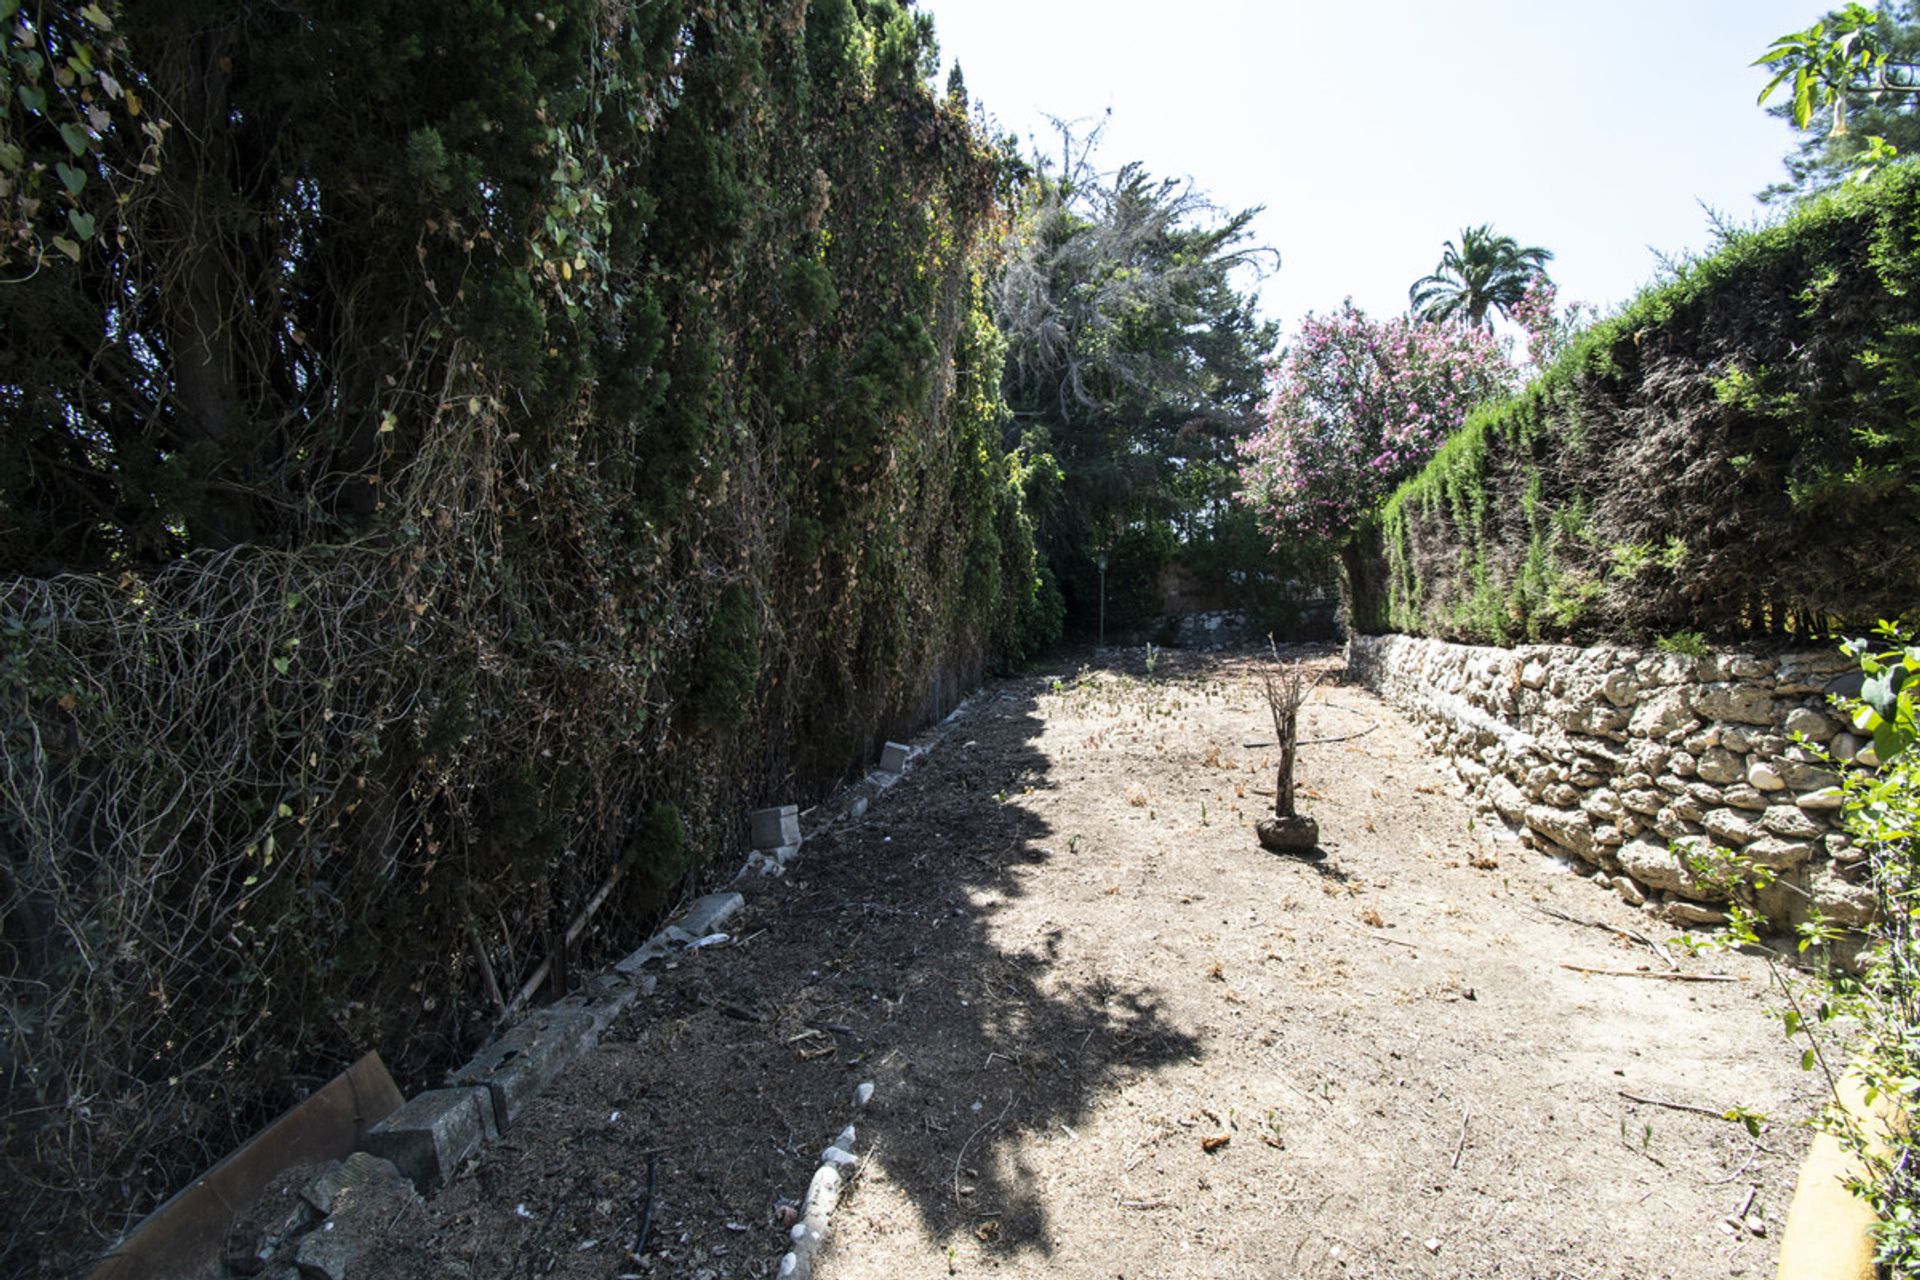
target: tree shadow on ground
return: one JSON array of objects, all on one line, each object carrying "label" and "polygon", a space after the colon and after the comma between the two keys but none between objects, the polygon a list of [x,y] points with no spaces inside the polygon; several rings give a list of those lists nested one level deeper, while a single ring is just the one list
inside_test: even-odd
[{"label": "tree shadow on ground", "polygon": [[785,998],[828,1011],[812,1021],[833,1026],[878,1088],[875,1104],[861,1119],[863,1147],[916,1206],[926,1233],[938,1242],[968,1230],[1000,1251],[1049,1251],[1051,1237],[1039,1172],[1021,1161],[1022,1137],[1060,1132],[1085,1118],[1100,1094],[1134,1075],[1197,1058],[1200,1041],[1168,1020],[1152,987],[1125,984],[1061,961],[1071,921],[1051,920],[1024,939],[1005,937],[995,925],[1026,892],[1033,870],[1074,854],[1075,837],[1056,831],[1023,800],[1049,789],[1050,760],[1035,745],[1042,729],[1035,704],[1044,680],[990,688],[864,820],[809,842],[792,908],[831,957]]}]

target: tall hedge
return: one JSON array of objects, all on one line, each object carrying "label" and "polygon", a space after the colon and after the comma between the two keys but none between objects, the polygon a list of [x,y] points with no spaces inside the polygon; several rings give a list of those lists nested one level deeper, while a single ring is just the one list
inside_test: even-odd
[{"label": "tall hedge", "polygon": [[1355,625],[1486,643],[1607,637],[1643,641],[1687,631],[1725,638],[1817,633],[1911,612],[1920,597],[1920,265],[1920,169],[1900,166],[1876,184],[1813,201],[1778,225],[1740,235],[1592,329],[1542,377],[1512,400],[1480,409],[1422,473],[1400,488],[1348,556]]},{"label": "tall hedge", "polygon": [[934,92],[931,22],[892,0],[542,0],[314,0],[180,3],[0,8],[24,57],[10,63],[0,146],[0,415],[0,782],[0,1081],[5,1090],[2,1272],[67,1268],[278,1110],[369,1047],[416,1083],[473,1046],[596,888],[621,870],[620,889],[568,957],[589,964],[628,944],[710,853],[737,848],[745,808],[819,794],[886,737],[922,720],[1031,625],[1036,569],[1017,462],[1001,453],[1000,340],[984,313],[980,249],[1001,216],[1005,168],[955,97]]}]

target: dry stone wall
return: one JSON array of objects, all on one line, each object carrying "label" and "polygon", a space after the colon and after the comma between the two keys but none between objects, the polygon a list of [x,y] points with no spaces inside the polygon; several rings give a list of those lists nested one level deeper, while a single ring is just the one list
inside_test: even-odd
[{"label": "dry stone wall", "polygon": [[[1870,743],[1833,714],[1828,695],[1858,691],[1853,664],[1836,652],[1671,654],[1624,647],[1525,646],[1506,650],[1397,635],[1353,636],[1347,649],[1351,671],[1365,684],[1412,715],[1435,750],[1449,757],[1463,785],[1531,845],[1578,860],[1628,901],[1684,926],[1725,922],[1725,907],[1735,895],[1782,928],[1821,914],[1841,926],[1865,925],[1875,911],[1862,852],[1840,828],[1840,769],[1875,766]],[[1772,883],[1756,888],[1740,863],[1772,872]]]}]

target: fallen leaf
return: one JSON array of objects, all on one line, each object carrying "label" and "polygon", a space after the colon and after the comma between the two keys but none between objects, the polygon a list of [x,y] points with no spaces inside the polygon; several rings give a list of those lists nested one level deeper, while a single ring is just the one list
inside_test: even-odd
[{"label": "fallen leaf", "polygon": [[1204,1152],[1210,1153],[1218,1150],[1229,1144],[1231,1140],[1231,1134],[1219,1134],[1210,1136],[1202,1137],[1201,1146]]}]

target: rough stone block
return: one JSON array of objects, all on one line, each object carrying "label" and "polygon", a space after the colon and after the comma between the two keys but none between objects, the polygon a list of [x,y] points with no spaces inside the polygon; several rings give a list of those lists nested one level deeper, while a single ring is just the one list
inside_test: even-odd
[{"label": "rough stone block", "polygon": [[1761,823],[1767,831],[1774,835],[1796,840],[1810,840],[1822,834],[1825,825],[1811,817],[1796,804],[1769,806],[1761,816]]},{"label": "rough stone block", "polygon": [[363,1144],[364,1151],[390,1161],[424,1193],[445,1184],[465,1158],[477,1151],[486,1140],[497,1135],[492,1098],[487,1089],[463,1087],[429,1091],[415,1097],[368,1132]]},{"label": "rough stone block", "polygon": [[1583,813],[1558,810],[1544,806],[1532,806],[1526,811],[1525,820],[1528,827],[1560,846],[1573,852],[1586,861],[1595,862],[1599,859],[1600,847],[1596,840],[1590,819]]},{"label": "rough stone block", "polygon": [[1831,740],[1839,728],[1826,716],[1811,708],[1801,707],[1793,710],[1786,717],[1784,727],[1789,734],[1797,733],[1812,742],[1821,743]]},{"label": "rough stone block", "polygon": [[896,774],[904,772],[910,752],[910,747],[906,744],[890,741],[884,743],[878,767],[881,771]]},{"label": "rough stone block", "polygon": [[1850,927],[1861,927],[1871,923],[1877,913],[1877,905],[1870,886],[1850,883],[1834,873],[1831,868],[1824,868],[1813,877],[1812,888],[1814,904],[1821,914],[1834,923]]},{"label": "rough stone block", "polygon": [[757,850],[769,850],[788,845],[798,845],[801,839],[797,806],[785,805],[759,809],[750,813],[752,843]]},{"label": "rough stone block", "polygon": [[1702,781],[1710,784],[1723,785],[1739,781],[1743,778],[1745,770],[1740,757],[1724,746],[1716,746],[1708,749],[1698,756],[1696,763],[1697,774]]},{"label": "rough stone block", "polygon": [[352,1265],[380,1243],[402,1212],[412,1203],[418,1192],[394,1165],[357,1152],[351,1159],[360,1161],[351,1181],[335,1190],[328,1219],[299,1239],[293,1259],[302,1276],[314,1280],[344,1280]]},{"label": "rough stone block", "polygon": [[1805,864],[1812,858],[1815,847],[1811,841],[1791,840],[1767,835],[1754,841],[1741,850],[1742,856],[1751,860],[1755,865],[1778,871]]},{"label": "rough stone block", "polygon": [[1744,845],[1758,839],[1766,833],[1763,829],[1749,820],[1741,811],[1724,807],[1707,811],[1701,819],[1702,826],[1710,834],[1729,843]]},{"label": "rough stone block", "polygon": [[1487,794],[1491,803],[1505,820],[1517,822],[1523,820],[1528,797],[1516,784],[1506,777],[1495,775],[1490,779]]},{"label": "rough stone block", "polygon": [[1688,859],[1710,860],[1715,857],[1711,840],[1701,835],[1677,839],[1672,846],[1650,840],[1629,841],[1617,850],[1616,857],[1623,870],[1637,881],[1652,888],[1678,893],[1693,899],[1714,901],[1725,900],[1724,891],[1700,881]]},{"label": "rough stone block", "polygon": [[495,1132],[503,1132],[523,1114],[526,1108],[563,1070],[597,1043],[596,1021],[590,1012],[577,1008],[552,1008],[533,1014],[483,1050],[451,1076],[451,1084],[484,1089],[489,1096]]}]

